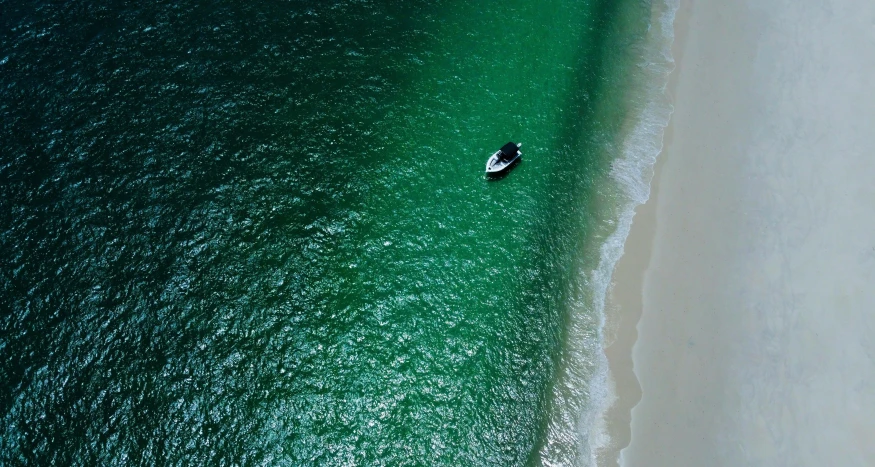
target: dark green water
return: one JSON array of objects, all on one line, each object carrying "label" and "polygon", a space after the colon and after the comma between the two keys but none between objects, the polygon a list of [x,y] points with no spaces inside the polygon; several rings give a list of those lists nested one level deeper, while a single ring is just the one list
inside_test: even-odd
[{"label": "dark green water", "polygon": [[[0,403],[0,464],[11,465],[526,465],[576,462],[579,439],[551,432],[556,418],[573,417],[589,403],[591,387],[571,388],[570,401],[555,397],[570,339],[586,341],[580,372],[585,382],[598,371],[601,310],[575,307],[588,293],[580,271],[596,267],[600,242],[612,231],[610,173],[629,110],[625,73],[636,63],[651,18],[649,1],[370,2],[183,2],[0,2]],[[490,153],[509,140],[523,142],[524,161],[506,179],[487,181],[482,168]],[[584,331],[569,332],[572,320]]]}]

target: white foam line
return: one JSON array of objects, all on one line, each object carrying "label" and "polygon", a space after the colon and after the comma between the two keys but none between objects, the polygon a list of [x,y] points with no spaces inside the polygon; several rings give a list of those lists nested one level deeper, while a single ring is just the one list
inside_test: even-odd
[{"label": "white foam line", "polygon": [[[601,245],[598,268],[582,273],[582,283],[591,291],[589,303],[580,303],[581,312],[572,314],[566,353],[567,365],[554,393],[557,403],[562,405],[558,420],[551,417],[546,444],[540,453],[542,464],[548,466],[567,465],[570,456],[563,455],[569,445],[576,446],[577,451],[571,462],[575,465],[596,466],[598,452],[609,445],[610,440],[606,432],[604,416],[615,398],[609,385],[608,362],[603,350],[606,315],[605,306],[614,268],[624,251],[624,245],[630,231],[635,209],[649,199],[654,164],[662,149],[664,133],[673,110],[666,96],[668,77],[674,67],[671,49],[674,40],[673,23],[680,0],[666,0],[664,4],[654,6],[653,14],[656,18],[649,30],[637,88],[644,96],[646,103],[638,112],[630,131],[624,139],[621,152],[612,164],[611,175],[619,188],[621,201],[616,214],[616,228]],[[587,321],[587,309],[596,312],[598,317],[597,336],[589,336],[591,327]],[[579,394],[582,389],[588,402],[584,408],[571,394]],[[587,382],[584,368],[588,365],[595,367],[595,374]],[[562,427],[576,427],[572,434]]]},{"label": "white foam line", "polygon": [[[674,21],[680,0],[667,0],[658,14],[657,29],[648,32],[648,50],[641,65],[646,70],[644,78],[651,83],[652,88],[646,93],[649,99],[632,130],[623,142],[622,156],[613,162],[611,176],[619,185],[627,198],[625,205],[621,208],[616,230],[610,235],[601,248],[599,266],[592,274],[596,292],[594,296],[596,310],[600,311],[599,341],[603,346],[606,315],[606,300],[615,267],[624,252],[624,245],[630,231],[636,208],[647,202],[650,196],[655,163],[663,147],[665,130],[669,123],[673,110],[666,93],[669,77],[675,65],[671,50],[674,40]],[[600,397],[595,398],[587,426],[600,428],[596,436],[587,436],[590,454],[588,465],[596,466],[596,456],[600,449],[608,446],[610,440],[605,431],[605,413],[616,399],[608,380],[608,363],[603,348],[600,354],[600,370],[591,385],[600,389]]]}]

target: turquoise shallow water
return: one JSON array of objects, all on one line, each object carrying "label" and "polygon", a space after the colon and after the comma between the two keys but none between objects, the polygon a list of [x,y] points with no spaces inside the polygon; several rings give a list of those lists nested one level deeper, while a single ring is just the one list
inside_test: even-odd
[{"label": "turquoise shallow water", "polygon": [[[644,55],[651,14],[649,2],[517,1],[468,4],[451,2],[292,1],[267,4],[174,2],[0,3],[0,260],[0,382],[1,463],[327,465],[515,465],[587,463],[588,423],[578,423],[599,392],[602,311],[592,299],[600,290],[586,274],[604,262],[603,249],[627,201],[614,177],[632,117],[646,107],[647,91],[629,77]],[[490,153],[509,140],[523,142],[524,162],[502,180],[485,180],[482,167]]]}]

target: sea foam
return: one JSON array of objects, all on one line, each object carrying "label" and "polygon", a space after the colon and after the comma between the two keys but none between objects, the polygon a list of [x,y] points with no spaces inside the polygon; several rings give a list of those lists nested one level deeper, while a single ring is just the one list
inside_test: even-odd
[{"label": "sea foam", "polygon": [[[604,415],[615,399],[610,380],[607,359],[604,353],[606,314],[606,298],[611,286],[612,273],[624,250],[624,245],[632,224],[635,209],[649,199],[654,165],[662,149],[664,133],[673,110],[666,94],[669,75],[675,66],[671,51],[674,38],[673,24],[680,0],[666,0],[652,5],[651,22],[637,61],[627,103],[630,110],[625,129],[619,136],[611,168],[611,198],[614,202],[607,223],[615,227],[600,246],[597,267],[581,271],[581,285],[587,289],[571,312],[568,336],[562,367],[554,392],[554,409],[540,456],[542,465],[565,465],[596,466],[600,457],[616,455],[620,447],[612,445],[606,427]],[[598,322],[595,337],[590,325],[592,313],[596,314]],[[593,373],[581,369],[594,367]]]}]

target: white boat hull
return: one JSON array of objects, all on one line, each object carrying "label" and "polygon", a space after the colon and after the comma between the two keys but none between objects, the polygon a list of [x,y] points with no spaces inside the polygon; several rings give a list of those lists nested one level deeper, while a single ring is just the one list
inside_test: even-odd
[{"label": "white boat hull", "polygon": [[506,170],[521,158],[521,153],[518,151],[515,157],[509,160],[505,161],[499,160],[500,151],[496,151],[488,160],[486,164],[486,174],[497,174],[505,171]]}]

